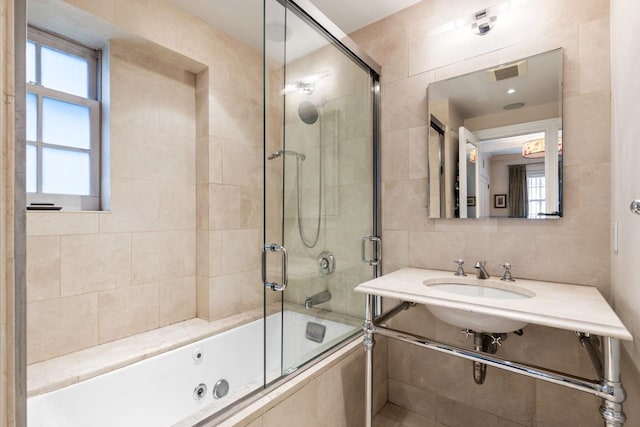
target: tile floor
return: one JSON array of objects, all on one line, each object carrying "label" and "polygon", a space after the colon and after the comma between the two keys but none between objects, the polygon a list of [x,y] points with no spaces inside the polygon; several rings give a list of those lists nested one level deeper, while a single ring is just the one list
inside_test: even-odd
[{"label": "tile floor", "polygon": [[435,421],[424,417],[418,414],[409,411],[392,403],[387,403],[374,418],[373,423],[373,427],[446,427],[446,426]]}]

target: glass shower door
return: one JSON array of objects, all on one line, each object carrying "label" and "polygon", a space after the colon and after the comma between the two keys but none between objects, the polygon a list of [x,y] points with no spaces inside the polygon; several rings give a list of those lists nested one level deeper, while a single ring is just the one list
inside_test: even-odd
[{"label": "glass shower door", "polygon": [[[370,241],[362,239],[374,235],[373,81],[369,71],[351,58],[292,4],[266,0],[265,7],[265,223],[265,245],[277,244],[286,248],[288,284],[282,292],[265,291],[266,382],[287,374],[361,330],[365,304],[364,296],[353,292],[356,285],[373,277],[375,268],[361,259],[363,245],[370,251]],[[267,281],[281,278],[282,258],[270,253],[266,259]]]}]

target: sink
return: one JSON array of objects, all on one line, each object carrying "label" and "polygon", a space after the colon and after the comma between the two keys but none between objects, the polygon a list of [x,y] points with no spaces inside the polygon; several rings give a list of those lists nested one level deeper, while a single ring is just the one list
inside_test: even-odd
[{"label": "sink", "polygon": [[[462,278],[454,280],[449,279],[443,280],[433,279],[422,282],[430,289],[434,291],[432,295],[450,299],[463,296],[466,303],[471,299],[476,299],[479,304],[488,299],[497,300],[519,300],[532,298],[535,294],[528,290],[520,288],[515,285],[493,280],[481,280],[473,278]],[[426,305],[427,309],[436,317],[442,321],[461,328],[470,329],[477,332],[498,333],[505,333],[515,331],[525,327],[528,323],[491,315],[475,313],[457,309],[430,305]]]}]

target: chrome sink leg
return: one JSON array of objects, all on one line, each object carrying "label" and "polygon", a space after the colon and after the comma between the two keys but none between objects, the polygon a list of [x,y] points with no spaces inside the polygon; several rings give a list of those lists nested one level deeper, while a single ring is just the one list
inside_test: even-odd
[{"label": "chrome sink leg", "polygon": [[373,322],[374,316],[375,296],[367,294],[366,305],[366,311],[364,327],[364,336],[363,343],[366,353],[365,395],[365,427],[372,427],[373,415],[373,349],[375,344],[374,333],[374,326]]},{"label": "chrome sink leg", "polygon": [[600,412],[604,420],[605,427],[622,427],[626,421],[626,417],[623,411],[622,402],[627,398],[621,382],[620,361],[620,343],[618,339],[608,337],[604,337],[604,362],[602,388],[609,393],[610,398],[603,398],[603,403],[600,408]]}]

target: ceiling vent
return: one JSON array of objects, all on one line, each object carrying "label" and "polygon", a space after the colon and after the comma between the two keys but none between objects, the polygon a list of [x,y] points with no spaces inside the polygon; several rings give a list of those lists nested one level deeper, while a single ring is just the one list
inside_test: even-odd
[{"label": "ceiling vent", "polygon": [[516,63],[506,65],[493,69],[487,70],[489,80],[495,82],[517,77],[521,77],[527,74],[528,68],[527,61],[523,60]]}]

